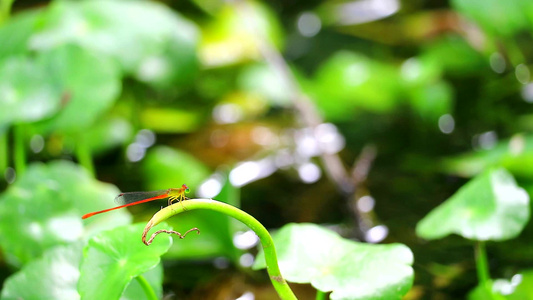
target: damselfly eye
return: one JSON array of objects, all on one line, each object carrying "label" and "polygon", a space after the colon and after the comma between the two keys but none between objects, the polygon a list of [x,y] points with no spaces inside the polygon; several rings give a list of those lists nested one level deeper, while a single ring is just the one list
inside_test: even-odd
[{"label": "damselfly eye", "polygon": [[190,189],[188,188],[184,191],[187,193],[191,192],[190,191]]}]

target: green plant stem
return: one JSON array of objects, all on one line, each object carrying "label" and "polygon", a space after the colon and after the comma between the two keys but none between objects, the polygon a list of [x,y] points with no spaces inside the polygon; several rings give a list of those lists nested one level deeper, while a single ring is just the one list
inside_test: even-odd
[{"label": "green plant stem", "polygon": [[478,241],[475,246],[475,254],[476,266],[478,275],[479,285],[483,286],[484,287],[488,287],[488,285],[490,277],[487,258],[484,242]]},{"label": "green plant stem", "polygon": [[185,211],[190,211],[200,209],[206,209],[216,211],[232,217],[243,223],[255,232],[259,238],[264,251],[268,274],[275,289],[282,300],[290,300],[297,299],[287,283],[282,276],[278,265],[276,252],[273,241],[267,229],[258,221],[253,217],[245,212],[235,207],[219,201],[208,199],[193,199],[182,201],[166,207],[157,212],[147,224],[143,233],[144,238],[149,230],[156,225],[170,217]]},{"label": "green plant stem", "polygon": [[327,293],[319,290],[317,290],[316,297],[315,299],[318,300],[326,300],[327,298]]},{"label": "green plant stem", "polygon": [[0,130],[0,174],[4,173],[8,166],[8,157],[9,153],[8,152],[8,137],[7,130]]},{"label": "green plant stem", "polygon": [[158,300],[158,298],[155,292],[150,285],[146,279],[141,275],[140,275],[135,278],[142,288],[145,293],[147,299],[150,300]]},{"label": "green plant stem", "polygon": [[14,0],[0,0],[0,25],[7,21],[9,19],[11,10],[12,2],[13,4]]},{"label": "green plant stem", "polygon": [[79,162],[93,177],[95,176],[94,169],[91,152],[89,146],[87,145],[85,137],[84,138],[83,134],[78,138],[76,148],[76,155]]},{"label": "green plant stem", "polygon": [[17,173],[17,176],[21,176],[24,172],[26,168],[26,154],[24,144],[25,146],[25,141],[24,126],[20,124],[14,125],[14,161],[15,169]]}]

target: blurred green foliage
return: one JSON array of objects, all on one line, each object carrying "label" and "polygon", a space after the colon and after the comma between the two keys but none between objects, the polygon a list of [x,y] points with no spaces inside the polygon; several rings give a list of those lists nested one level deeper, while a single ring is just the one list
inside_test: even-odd
[{"label": "blurred green foliage", "polygon": [[147,174],[145,180],[148,189],[153,190],[157,190],[164,189],[170,186],[181,186],[177,183],[185,183],[193,187],[199,186],[209,175],[209,170],[205,165],[194,157],[187,153],[167,147],[159,146],[149,150],[143,163],[143,174]]},{"label": "blurred green foliage", "polygon": [[317,105],[324,111],[326,118],[335,121],[351,118],[358,108],[378,113],[389,112],[398,104],[398,97],[400,93],[398,70],[388,65],[375,61],[354,53],[346,52],[341,52],[336,54],[322,65],[316,72],[316,80],[313,85],[316,90],[316,97]]}]

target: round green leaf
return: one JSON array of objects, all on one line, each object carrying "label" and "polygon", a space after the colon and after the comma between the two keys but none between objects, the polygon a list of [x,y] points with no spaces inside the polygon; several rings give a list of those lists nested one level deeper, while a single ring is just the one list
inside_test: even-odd
[{"label": "round green leaf", "polygon": [[29,10],[17,14],[9,18],[9,21],[0,26],[0,46],[0,60],[1,60],[10,56],[23,55],[29,51],[28,46],[28,42],[31,36],[34,32],[36,23],[41,15],[42,10]]},{"label": "round green leaf", "polygon": [[143,162],[143,166],[145,178],[149,189],[154,190],[164,189],[181,186],[181,184],[186,184],[193,190],[200,185],[200,183],[210,175],[209,169],[200,161],[191,155],[182,151],[162,146],[152,148],[147,154]]},{"label": "round green leaf", "polygon": [[[43,256],[32,261],[26,265],[19,271],[10,276],[5,282],[0,297],[1,300],[14,299],[37,299],[71,300],[80,299],[77,289],[77,286],[80,275],[79,267],[82,257],[83,244],[79,242],[63,246],[57,246],[46,251]],[[160,263],[156,267],[143,274],[143,275],[157,295],[162,295],[162,289],[163,269]],[[147,299],[143,290],[137,281],[133,280],[128,286],[121,298],[123,300],[136,300]]]},{"label": "round green leaf", "polygon": [[530,20],[529,21],[526,14],[525,5],[528,1],[516,0],[498,1],[500,0],[454,0],[450,2],[456,10],[475,21],[490,33],[510,37],[522,30],[527,30]]},{"label": "round green leaf", "polygon": [[491,167],[502,167],[509,171],[516,176],[530,179],[533,178],[533,135],[516,134],[509,139],[499,141],[496,145],[490,149],[484,150],[479,150],[472,152],[461,154],[453,157],[447,158],[443,161],[443,167],[445,171],[459,176],[470,177],[475,175]]},{"label": "round green leaf", "polygon": [[507,299],[510,300],[533,299],[533,269],[528,269],[520,272],[511,279],[509,283],[514,287],[513,293],[507,296]]},{"label": "round green leaf", "polygon": [[[317,225],[304,223],[298,224],[293,223],[283,227],[273,236],[276,247],[280,269],[285,279],[292,282],[303,283],[310,283],[316,288],[324,292],[332,291],[330,299],[399,299],[406,294],[412,285],[414,274],[411,266],[413,262],[413,255],[409,248],[401,244],[381,245],[365,244],[344,239],[337,234]],[[256,258],[255,269],[266,267],[262,251]]]},{"label": "round green leaf", "polygon": [[414,88],[412,87],[422,86],[441,80],[443,71],[440,61],[418,57],[413,57],[404,61],[401,66],[400,73],[402,79],[407,89]]},{"label": "round green leaf", "polygon": [[488,299],[493,300],[518,300],[533,299],[533,269],[528,269],[516,274],[510,279],[500,279],[490,280],[486,286],[479,285],[468,293],[468,300],[484,300]]},{"label": "round green leaf", "polygon": [[409,90],[410,102],[413,109],[423,120],[431,124],[432,128],[438,129],[438,120],[443,115],[451,112],[453,104],[453,90],[450,85],[443,81],[438,81],[422,86],[414,87]]},{"label": "round green leaf", "polygon": [[529,196],[523,189],[517,186],[513,177],[503,168],[487,171],[477,176],[462,187],[451,197],[442,204],[433,210],[417,224],[416,231],[419,236],[428,239],[437,239],[453,233],[457,234],[469,239],[481,241],[492,240],[504,240],[516,237],[522,230],[529,219]]},{"label": "round green leaf", "polygon": [[362,109],[379,113],[389,112],[396,107],[398,100],[398,95],[401,91],[400,78],[397,70],[390,66],[368,58],[356,53],[343,51],[336,54],[325,62],[315,74],[315,80],[308,87],[313,99],[329,120],[344,120],[352,118],[357,109]]},{"label": "round green leaf", "polygon": [[46,251],[43,256],[32,261],[26,265],[19,271],[9,277],[6,281],[2,290],[1,299],[44,299],[67,300],[74,300],[80,298],[77,291],[77,284],[79,276],[79,264],[81,260],[83,244],[79,242],[63,246],[57,246]]},{"label": "round green leaf", "polygon": [[[154,80],[159,83],[165,80],[166,76],[175,77],[177,73],[182,80],[190,75],[191,70],[196,72],[195,63],[195,54],[190,50],[196,47],[198,36],[195,25],[173,12],[168,8],[155,2],[137,1],[55,1],[49,9],[41,31],[33,36],[31,42],[32,47],[39,50],[53,48],[64,43],[74,43],[112,57],[119,61],[125,71],[132,74],[143,75],[139,78],[146,81]],[[179,54],[172,53],[177,48],[187,50]]]},{"label": "round green leaf", "polygon": [[[164,272],[162,263],[160,263],[155,267],[149,270],[142,275],[146,280],[154,291],[156,295],[158,295],[159,299],[162,299],[163,291],[162,285],[163,281],[163,272]],[[120,299],[123,300],[141,300],[148,299],[146,293],[140,284],[138,280],[132,280],[122,295]]]},{"label": "round green leaf", "polygon": [[420,63],[426,68],[435,68],[438,70],[433,70],[429,69],[429,74],[420,74],[425,76],[420,78],[420,80],[429,80],[438,78],[432,78],[431,75],[438,75],[434,73],[437,71],[440,78],[441,73],[451,74],[455,76],[473,76],[484,70],[488,71],[488,66],[487,59],[477,50],[463,38],[451,35],[442,37],[427,45],[424,50],[419,56]]},{"label": "round green leaf", "polygon": [[[0,198],[0,245],[7,260],[10,264],[18,266],[38,257],[47,249],[57,245],[76,241],[90,234],[106,228],[130,222],[130,215],[125,211],[118,211],[106,217],[99,218],[95,217],[82,222],[81,215],[111,205],[114,198],[119,192],[117,188],[111,185],[99,182],[90,177],[84,169],[70,162],[62,161],[57,161],[47,164],[33,164],[27,170]],[[84,224],[90,225],[84,229]]]},{"label": "round green leaf", "polygon": [[40,120],[56,112],[59,108],[61,97],[61,92],[58,85],[53,84],[45,70],[42,66],[27,58],[21,57],[12,57],[0,62],[0,104],[0,128],[19,122],[31,122]]},{"label": "round green leaf", "polygon": [[[196,37],[192,38],[187,35],[192,35],[196,36],[196,29],[189,22],[177,18],[178,24],[175,25],[181,29],[173,35],[169,35],[167,40],[156,53],[151,54],[142,59],[135,73],[136,78],[157,88],[167,90],[188,85],[195,81],[199,70],[199,61],[197,55],[197,50]],[[185,32],[191,32],[184,36]]]},{"label": "round green leaf", "polygon": [[491,288],[495,283],[496,282],[488,281],[487,286],[479,285],[469,293],[467,299],[470,300],[486,300],[488,299],[493,300],[505,300],[506,298],[492,289]]},{"label": "round green leaf", "polygon": [[517,274],[513,275],[511,279],[497,279],[489,281],[487,288],[483,286],[478,286],[471,291],[468,295],[468,300],[483,300],[487,299],[496,300],[518,300],[533,299],[533,269],[530,269],[521,271]]},{"label": "round green leaf", "polygon": [[489,149],[484,149],[458,155],[444,159],[442,165],[444,170],[449,173],[465,177],[472,177],[486,169],[493,167],[502,167],[508,170],[517,177],[533,178],[533,135],[516,134],[509,139],[502,140]]},{"label": "round green leaf", "polygon": [[64,45],[41,54],[39,58],[48,75],[61,89],[65,96],[65,102],[61,110],[51,119],[44,122],[44,126],[52,130],[75,132],[90,127],[105,110],[109,109],[121,91],[121,75],[117,66],[109,59],[104,56],[99,56],[75,45]]},{"label": "round green leaf", "polygon": [[[480,173],[489,168],[501,166],[500,162],[506,156],[519,159],[519,163],[523,168],[524,161],[521,161],[513,151],[509,140],[501,141],[490,149],[475,151],[457,155],[452,157],[446,158],[442,161],[442,166],[445,172],[456,175],[466,177],[472,177]],[[525,148],[528,150],[533,146],[533,139],[529,138],[525,140],[530,146]],[[523,138],[519,137],[519,139],[524,140]],[[527,153],[531,151],[526,151]]]},{"label": "round green leaf", "polygon": [[[82,299],[117,299],[121,296],[129,282],[136,277],[155,267],[160,261],[160,256],[168,250],[172,243],[172,237],[164,233],[156,237],[151,245],[147,246],[140,240],[145,224],[139,223],[131,225],[123,226],[98,234],[92,237],[84,249],[78,289]],[[169,229],[167,224],[163,223],[153,229]]]}]

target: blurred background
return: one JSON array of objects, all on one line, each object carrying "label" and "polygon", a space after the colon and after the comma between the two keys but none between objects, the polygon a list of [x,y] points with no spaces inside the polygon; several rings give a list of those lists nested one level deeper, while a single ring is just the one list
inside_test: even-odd
[{"label": "blurred background", "polygon": [[[33,247],[36,256],[50,245],[26,243],[20,235],[14,235],[6,216],[22,204],[7,204],[10,197],[24,197],[22,188],[9,189],[18,183],[47,199],[66,198],[78,214],[111,207],[114,195],[120,191],[158,190],[187,184],[191,189],[190,197],[214,198],[240,207],[272,230],[291,222],[310,222],[328,226],[348,238],[373,243],[405,243],[415,254],[415,282],[407,299],[462,299],[477,283],[471,242],[455,236],[430,242],[415,237],[415,224],[473,176],[490,166],[504,166],[528,192],[533,192],[533,86],[531,82],[533,1],[462,0],[254,1],[15,1],[3,0],[0,15],[0,167],[4,206],[0,211],[0,234],[4,235],[0,260],[0,283],[30,258],[12,247]],[[163,259],[165,295],[181,299],[234,299],[250,290],[260,299],[274,297],[266,275],[251,271],[257,241],[245,228],[215,214],[194,212],[171,224],[177,229],[202,228],[201,236],[185,241],[177,240]],[[529,224],[518,239],[487,245],[492,277],[504,278],[533,265],[532,228]],[[34,191],[32,183],[42,183],[36,169],[70,179],[53,192]],[[121,215],[126,220],[145,221],[161,207],[160,202],[132,208]],[[86,195],[102,182],[107,183],[105,196]],[[36,221],[27,215],[11,222],[22,222],[21,228]],[[80,179],[68,172],[80,166],[85,170]],[[303,284],[300,292],[314,298],[314,291]],[[59,237],[57,244],[78,236]]]}]

